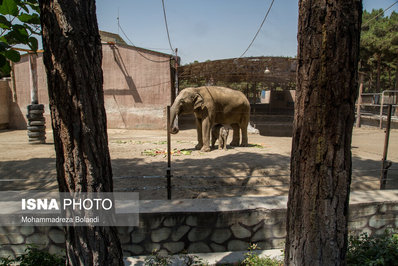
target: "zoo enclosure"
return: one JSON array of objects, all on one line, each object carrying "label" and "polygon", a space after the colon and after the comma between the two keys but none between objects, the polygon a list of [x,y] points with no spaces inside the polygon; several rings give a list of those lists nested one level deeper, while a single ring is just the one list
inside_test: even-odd
[{"label": "zoo enclosure", "polygon": [[[226,152],[218,153],[216,157],[203,155],[204,159],[196,157],[172,157],[177,160],[171,166],[171,145],[168,144],[167,159],[168,163],[167,168],[161,163],[151,165],[144,171],[140,171],[145,175],[123,176],[116,177],[116,179],[129,180],[136,185],[132,187],[125,187],[123,191],[133,191],[143,193],[145,199],[155,199],[147,196],[157,195],[157,199],[166,199],[166,191],[168,199],[180,199],[210,197],[232,197],[248,195],[257,196],[286,195],[289,189],[290,174],[288,165],[289,159],[287,155],[278,155],[268,151],[256,153],[256,144],[252,144],[248,149],[235,148],[240,153]],[[352,186],[353,190],[360,189],[378,189],[381,166],[379,160],[374,160],[371,165],[360,166],[354,165]],[[195,165],[199,161],[209,161],[217,161],[215,165],[211,166]],[[391,174],[389,178],[385,176],[383,181],[394,181]],[[395,176],[396,167],[392,167],[388,170]],[[237,166],[238,163],[241,171],[228,170]],[[234,161],[240,157],[247,160]],[[270,163],[270,157],[275,157],[274,161]],[[195,141],[191,141],[191,151]],[[284,160],[282,164],[274,162]],[[167,154],[163,153],[164,158]],[[216,151],[210,153],[217,153]]]},{"label": "zoo enclosure", "polygon": [[383,127],[383,121],[387,119],[387,111],[388,105],[392,105],[392,121],[398,121],[396,116],[397,100],[398,90],[386,90],[380,93],[362,93],[362,89],[360,86],[360,92],[357,103],[357,117],[356,126],[360,127],[363,118],[374,119],[374,120],[378,118],[378,125],[380,129]]}]

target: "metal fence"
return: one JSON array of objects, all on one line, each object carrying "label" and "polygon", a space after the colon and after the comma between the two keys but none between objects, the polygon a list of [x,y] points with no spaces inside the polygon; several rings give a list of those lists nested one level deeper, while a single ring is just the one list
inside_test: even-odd
[{"label": "metal fence", "polygon": [[387,120],[387,114],[388,106],[391,105],[393,109],[392,108],[392,112],[393,120],[397,119],[396,114],[398,95],[398,90],[386,90],[380,93],[362,93],[360,92],[357,103],[357,115],[356,126],[359,127],[361,126],[361,117],[366,116],[378,116],[379,123],[379,127],[382,128],[383,124],[383,120]]}]

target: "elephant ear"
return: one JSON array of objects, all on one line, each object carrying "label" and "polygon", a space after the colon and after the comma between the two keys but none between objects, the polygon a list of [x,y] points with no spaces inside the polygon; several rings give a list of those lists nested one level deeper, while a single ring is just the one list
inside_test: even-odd
[{"label": "elephant ear", "polygon": [[198,108],[201,108],[203,105],[204,101],[202,96],[198,93],[194,96],[194,110]]}]

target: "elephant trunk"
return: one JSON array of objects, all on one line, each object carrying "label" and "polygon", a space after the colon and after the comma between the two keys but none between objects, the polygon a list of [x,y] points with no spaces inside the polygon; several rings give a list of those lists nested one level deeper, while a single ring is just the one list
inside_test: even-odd
[{"label": "elephant trunk", "polygon": [[177,110],[176,106],[173,105],[170,109],[170,124],[171,134],[177,134],[179,132],[178,123],[174,124],[175,118],[176,118],[178,114],[178,110]]}]

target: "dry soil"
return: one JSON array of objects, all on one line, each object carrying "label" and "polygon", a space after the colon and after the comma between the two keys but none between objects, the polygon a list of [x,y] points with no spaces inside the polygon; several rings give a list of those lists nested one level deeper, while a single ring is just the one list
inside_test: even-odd
[{"label": "dry soil", "polygon": [[[291,144],[291,137],[273,137],[257,135],[249,135],[249,147],[229,147],[227,151],[216,149],[206,153],[195,150],[196,138],[196,130],[182,130],[178,135],[172,135],[171,145],[173,152],[171,159],[172,187],[172,198],[202,198],[252,196],[286,195],[289,188],[289,168]],[[166,173],[167,169],[166,142],[166,130],[133,130],[111,129],[108,132],[115,191],[139,191],[141,199],[166,199]],[[55,155],[51,131],[47,131],[47,145],[28,145],[26,130],[17,131],[0,131],[0,190],[57,190]],[[378,190],[385,131],[372,128],[354,129],[352,146],[353,168],[352,190]],[[391,134],[388,157],[393,162],[387,184],[389,188],[396,188],[395,181],[398,177],[398,130],[393,130]]]}]

